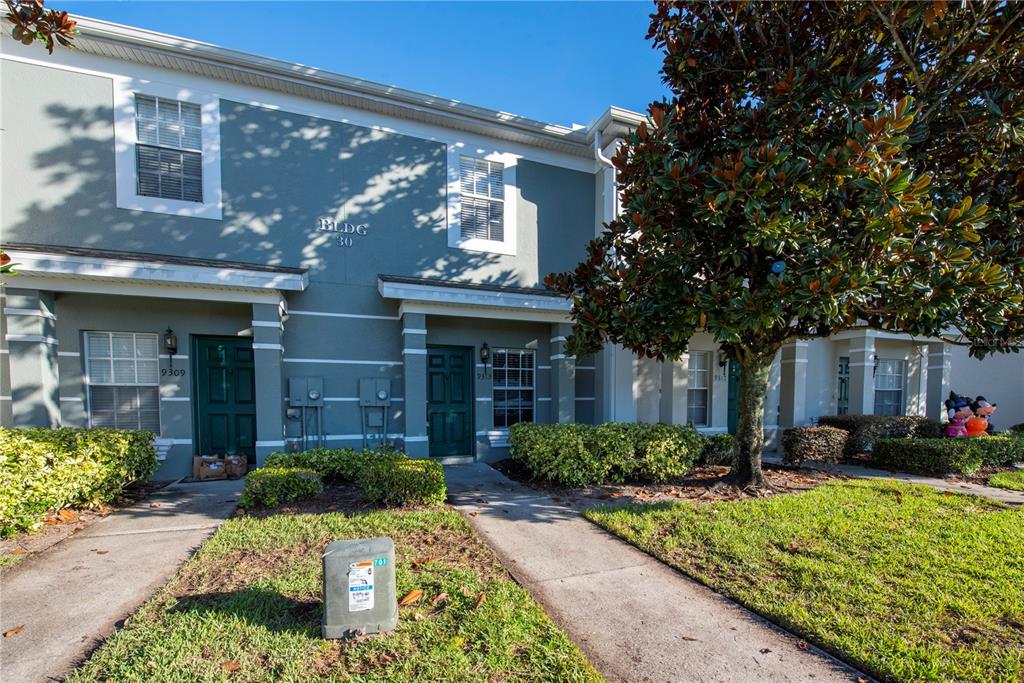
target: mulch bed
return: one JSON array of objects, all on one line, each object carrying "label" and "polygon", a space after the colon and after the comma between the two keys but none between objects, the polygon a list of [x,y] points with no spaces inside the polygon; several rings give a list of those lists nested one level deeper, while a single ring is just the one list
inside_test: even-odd
[{"label": "mulch bed", "polygon": [[844,476],[820,471],[765,464],[763,468],[767,479],[774,488],[774,492],[745,490],[724,481],[730,468],[718,466],[697,466],[683,477],[661,484],[614,484],[572,488],[533,479],[521,464],[511,459],[505,459],[491,465],[514,481],[550,494],[555,501],[568,507],[587,506],[594,504],[674,501],[672,500],[728,501],[777,495],[809,490],[829,480],[846,478]]},{"label": "mulch bed", "polygon": [[172,483],[171,481],[149,481],[142,484],[134,485],[126,489],[118,500],[113,505],[102,505],[95,509],[72,509],[66,508],[49,514],[43,521],[41,526],[0,540],[0,556],[20,556],[20,561],[47,549],[87,528],[120,509],[134,504]]}]

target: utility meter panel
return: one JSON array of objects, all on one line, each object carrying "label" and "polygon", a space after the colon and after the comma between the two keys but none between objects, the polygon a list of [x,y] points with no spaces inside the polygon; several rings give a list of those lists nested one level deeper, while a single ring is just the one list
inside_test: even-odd
[{"label": "utility meter panel", "polygon": [[323,637],[329,639],[349,638],[362,634],[378,633],[394,629],[398,622],[398,609],[396,591],[394,542],[389,537],[335,541],[328,545],[323,556],[323,591],[324,607],[322,627]]},{"label": "utility meter panel", "polygon": [[320,407],[324,406],[323,391],[323,377],[291,377],[289,381],[289,389],[288,402],[290,407]]},{"label": "utility meter panel", "polygon": [[365,378],[359,380],[359,405],[365,407],[388,407],[391,403],[391,380],[386,378]]}]

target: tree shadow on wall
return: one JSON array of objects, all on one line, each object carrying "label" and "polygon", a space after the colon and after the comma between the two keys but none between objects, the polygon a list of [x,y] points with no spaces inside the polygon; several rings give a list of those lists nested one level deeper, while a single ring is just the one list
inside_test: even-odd
[{"label": "tree shadow on wall", "polygon": [[[47,123],[61,132],[58,144],[33,151],[32,169],[43,177],[43,184],[18,207],[13,207],[14,220],[5,229],[5,241],[218,259],[237,262],[309,268],[312,280],[373,286],[379,273],[482,282],[497,285],[537,285],[532,274],[525,275],[512,259],[485,252],[472,252],[447,247],[447,149],[442,143],[304,115],[221,100],[221,159],[223,220],[213,220],[116,208],[114,135],[110,106],[71,107],[53,102],[43,107]],[[339,246],[335,234],[316,230],[320,218],[367,226],[366,235],[354,235],[351,246]],[[8,130],[9,135],[29,135],[29,131]]]}]

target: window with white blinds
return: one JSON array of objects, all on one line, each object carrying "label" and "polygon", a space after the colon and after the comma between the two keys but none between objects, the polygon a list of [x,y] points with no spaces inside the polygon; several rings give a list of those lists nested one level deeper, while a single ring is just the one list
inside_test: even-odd
[{"label": "window with white blinds", "polygon": [[710,361],[710,352],[690,352],[689,357],[687,403],[687,422],[696,426],[707,426],[709,413]]},{"label": "window with white blinds", "polygon": [[874,415],[899,416],[904,414],[904,388],[906,381],[906,361],[899,359],[879,359],[875,368],[875,382]]},{"label": "window with white blinds", "polygon": [[492,355],[492,379],[494,427],[498,429],[505,428],[520,422],[532,422],[534,418],[535,378],[534,351],[519,349],[494,349]]},{"label": "window with white blinds", "polygon": [[504,229],[505,211],[504,165],[502,163],[473,157],[460,156],[460,230],[463,239],[479,239],[500,242],[505,239]]},{"label": "window with white blinds", "polygon": [[89,389],[89,417],[91,426],[160,432],[159,401],[158,338],[156,334],[113,332],[86,332],[86,366]]},{"label": "window with white blinds", "polygon": [[203,202],[201,109],[199,105],[166,98],[135,94],[137,195],[195,202]]}]

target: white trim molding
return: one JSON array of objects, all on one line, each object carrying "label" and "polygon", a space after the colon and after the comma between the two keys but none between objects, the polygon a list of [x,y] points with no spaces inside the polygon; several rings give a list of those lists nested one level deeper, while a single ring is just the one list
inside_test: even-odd
[{"label": "white trim molding", "polygon": [[25,286],[41,289],[102,294],[111,294],[257,303],[279,302],[281,291],[303,291],[308,285],[308,274],[249,269],[233,264],[222,267],[95,256],[90,256],[11,249],[8,253],[19,265],[19,279],[24,278]]},{"label": "white trim molding", "polygon": [[272,350],[283,351],[283,347],[281,344],[273,343],[262,343],[254,342],[251,347],[255,350]]},{"label": "white trim molding", "polygon": [[[115,173],[116,203],[118,208],[214,220],[222,220],[222,204],[220,142],[220,98],[214,93],[153,80],[128,77],[114,77],[113,82],[113,100],[115,147]],[[201,110],[202,140],[202,203],[146,196],[137,194],[135,93],[198,104]]]},{"label": "white trim molding", "polygon": [[51,312],[34,309],[29,309],[5,307],[3,311],[5,315],[10,316],[40,317],[52,320],[57,320],[56,316]]},{"label": "white trim molding", "polygon": [[59,343],[56,338],[42,335],[22,334],[7,334],[5,338],[7,342],[18,342],[41,343],[57,346]]},{"label": "white trim molding", "polygon": [[562,298],[519,291],[503,291],[482,289],[469,286],[463,287],[447,284],[443,285],[387,280],[378,278],[378,291],[383,298],[400,300],[400,316],[410,313],[495,319],[547,322],[569,322],[570,302]]}]

